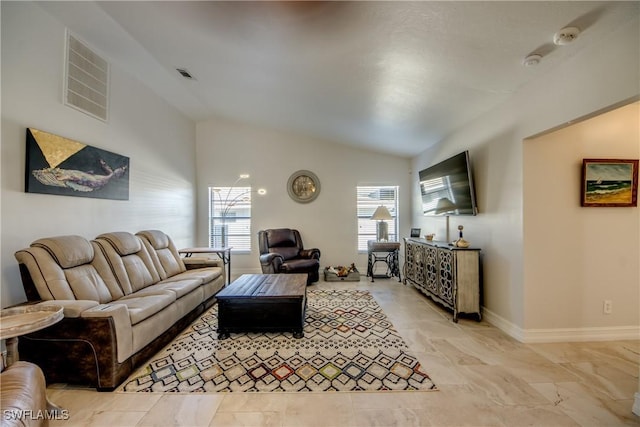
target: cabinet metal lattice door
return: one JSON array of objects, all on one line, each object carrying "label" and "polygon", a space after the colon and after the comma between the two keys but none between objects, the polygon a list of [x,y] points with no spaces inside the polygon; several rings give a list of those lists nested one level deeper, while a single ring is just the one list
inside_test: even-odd
[{"label": "cabinet metal lattice door", "polygon": [[443,250],[438,250],[438,255],[439,285],[437,293],[443,301],[453,306],[454,302],[455,264],[455,259],[453,251]]},{"label": "cabinet metal lattice door", "polygon": [[423,246],[425,254],[426,259],[425,276],[425,284],[426,290],[432,293],[437,295],[439,294],[438,287],[439,278],[438,277],[438,249],[434,247],[427,246]]}]

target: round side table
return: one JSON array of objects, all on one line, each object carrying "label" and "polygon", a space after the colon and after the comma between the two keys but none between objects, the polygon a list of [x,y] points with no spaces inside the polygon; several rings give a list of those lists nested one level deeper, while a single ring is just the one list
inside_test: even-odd
[{"label": "round side table", "polygon": [[48,306],[36,305],[30,305],[3,309],[0,312],[0,339],[6,339],[7,355],[7,367],[19,360],[18,347],[18,337],[33,332],[43,329],[60,321],[63,317],[63,307],[52,305]]},{"label": "round side table", "polygon": [[[64,316],[62,307],[53,305],[29,305],[4,309],[0,310],[0,339],[6,339],[7,358],[6,363],[7,367],[19,360],[18,345],[18,337],[33,332],[43,329],[60,321]],[[51,402],[47,396],[46,401],[48,410],[54,413],[62,413],[63,410],[57,405]]]}]

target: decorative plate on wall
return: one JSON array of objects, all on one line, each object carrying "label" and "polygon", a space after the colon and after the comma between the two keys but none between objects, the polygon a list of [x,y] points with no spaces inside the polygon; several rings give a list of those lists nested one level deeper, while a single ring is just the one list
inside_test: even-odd
[{"label": "decorative plate on wall", "polygon": [[300,170],[293,173],[290,177],[287,184],[287,189],[290,197],[295,201],[301,203],[308,203],[314,200],[318,197],[320,190],[320,182],[317,176],[313,172],[306,170]]}]

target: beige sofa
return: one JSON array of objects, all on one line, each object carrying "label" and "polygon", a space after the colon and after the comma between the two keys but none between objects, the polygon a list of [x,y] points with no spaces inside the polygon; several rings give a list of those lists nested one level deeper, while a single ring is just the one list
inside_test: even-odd
[{"label": "beige sofa", "polygon": [[188,269],[169,236],[159,230],[148,230],[134,234],[126,232],[105,233],[90,241],[80,236],[61,236],[36,240],[27,248],[16,252],[15,256],[19,263],[26,294],[29,301],[64,306],[64,320],[50,327],[21,337],[19,343],[21,359],[34,362],[42,368],[49,382],[90,384],[101,390],[111,390],[120,384],[134,369],[159,350],[215,302],[215,294],[224,287],[224,264],[216,259],[206,268]]}]

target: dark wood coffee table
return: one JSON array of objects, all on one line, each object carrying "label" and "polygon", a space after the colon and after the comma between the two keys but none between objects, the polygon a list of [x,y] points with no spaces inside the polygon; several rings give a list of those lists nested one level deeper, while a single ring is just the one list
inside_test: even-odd
[{"label": "dark wood coffee table", "polygon": [[306,300],[307,274],[247,274],[241,276],[217,294],[218,306],[218,339],[228,338],[232,332],[292,331],[295,338],[302,338],[305,318]]}]

